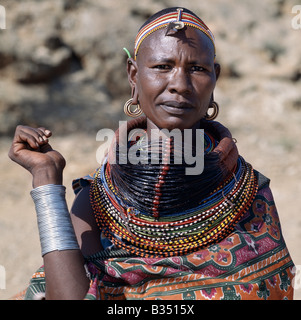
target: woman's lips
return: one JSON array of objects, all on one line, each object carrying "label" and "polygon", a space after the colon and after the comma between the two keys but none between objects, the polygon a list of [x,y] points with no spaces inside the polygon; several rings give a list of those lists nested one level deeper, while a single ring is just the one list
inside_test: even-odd
[{"label": "woman's lips", "polygon": [[170,101],[166,101],[159,104],[159,106],[167,112],[171,114],[183,114],[189,112],[193,109],[193,106],[191,104],[184,102]]}]

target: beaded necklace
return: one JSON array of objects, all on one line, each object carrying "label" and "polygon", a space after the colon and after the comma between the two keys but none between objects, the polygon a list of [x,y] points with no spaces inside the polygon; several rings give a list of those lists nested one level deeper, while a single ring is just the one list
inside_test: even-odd
[{"label": "beaded necklace", "polygon": [[[156,164],[133,165],[129,164],[114,165],[107,164],[106,168],[106,172],[109,178],[105,180],[102,173],[103,184],[108,194],[112,194],[112,189],[107,186],[111,184],[115,187],[116,194],[111,198],[115,198],[122,207],[132,206],[135,202],[135,208],[143,214],[150,215],[156,218],[177,214],[179,215],[190,208],[194,208],[199,205],[200,199],[205,198],[214,189],[219,185],[230,172],[223,169],[217,153],[213,152],[218,143],[210,134],[204,133],[204,170],[202,174],[187,176],[185,172],[186,165],[178,165],[173,162],[175,154],[181,155],[183,146],[175,145],[172,141],[162,144],[155,144],[155,150],[159,150],[156,158],[160,158],[160,163]],[[151,143],[142,144],[143,137],[135,144],[139,145],[139,150],[143,149],[147,161],[153,156],[146,151],[153,150],[154,145]]]},{"label": "beaded necklace", "polygon": [[111,241],[119,248],[125,249],[135,255],[146,257],[164,257],[187,254],[219,241],[232,232],[238,222],[250,206],[256,194],[258,186],[257,180],[252,168],[243,158],[239,157],[233,175],[211,192],[206,198],[201,200],[198,206],[173,214],[172,209],[169,215],[159,217],[142,212],[124,202],[119,196],[109,178],[109,165],[105,164],[99,169],[91,187],[90,198],[98,226]]}]

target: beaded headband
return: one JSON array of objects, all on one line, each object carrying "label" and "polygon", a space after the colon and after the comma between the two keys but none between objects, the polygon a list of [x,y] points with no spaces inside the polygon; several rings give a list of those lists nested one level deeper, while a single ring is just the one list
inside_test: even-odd
[{"label": "beaded headband", "polygon": [[157,30],[167,27],[167,31],[166,34],[171,30],[177,31],[187,26],[193,27],[201,31],[206,34],[213,44],[214,48],[214,54],[216,54],[215,42],[213,34],[203,21],[197,17],[187,12],[185,12],[180,7],[177,11],[165,14],[161,16],[142,27],[137,36],[135,42],[134,57],[136,61],[136,59],[140,45],[146,38],[148,36]]}]

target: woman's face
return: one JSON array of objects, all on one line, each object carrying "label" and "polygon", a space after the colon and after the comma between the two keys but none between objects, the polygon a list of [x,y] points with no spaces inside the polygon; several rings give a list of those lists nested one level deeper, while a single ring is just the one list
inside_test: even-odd
[{"label": "woman's face", "polygon": [[194,28],[190,27],[184,27],[186,28],[172,35],[165,35],[166,29],[161,29],[156,31],[145,39],[142,43],[139,50],[136,62],[133,62],[128,69],[130,82],[135,89],[135,94],[145,115],[148,119],[149,123],[158,127],[170,130],[177,128],[181,130],[194,127],[205,115],[210,103],[211,98],[219,72],[219,65],[214,64],[214,49],[213,45],[206,35]]}]

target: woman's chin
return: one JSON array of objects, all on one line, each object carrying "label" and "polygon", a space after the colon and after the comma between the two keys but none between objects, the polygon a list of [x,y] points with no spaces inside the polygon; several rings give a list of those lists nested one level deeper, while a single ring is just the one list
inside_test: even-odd
[{"label": "woman's chin", "polygon": [[183,117],[175,116],[170,116],[167,118],[161,118],[159,121],[155,122],[151,122],[156,125],[155,126],[150,127],[162,129],[163,128],[166,130],[170,131],[174,129],[179,129],[182,131],[185,129],[190,129],[198,127],[197,125],[199,122],[199,120],[195,121],[192,120],[188,122],[187,120],[182,118]]}]

